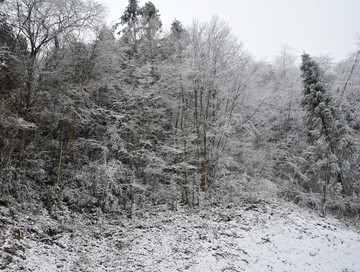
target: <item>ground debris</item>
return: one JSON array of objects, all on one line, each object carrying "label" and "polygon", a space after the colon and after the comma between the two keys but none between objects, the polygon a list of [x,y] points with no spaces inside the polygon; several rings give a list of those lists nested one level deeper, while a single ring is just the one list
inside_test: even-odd
[{"label": "ground debris", "polygon": [[[0,270],[5,271],[68,271],[84,271],[88,272],[103,271],[140,271],[144,272],[165,271],[308,271],[309,267],[315,271],[360,271],[360,262],[356,253],[360,251],[360,235],[357,230],[346,227],[343,223],[331,218],[326,219],[296,206],[288,207],[281,203],[256,202],[229,206],[213,205],[200,210],[191,210],[181,207],[175,213],[166,209],[144,212],[141,218],[128,219],[125,215],[118,215],[100,220],[98,224],[89,224],[85,216],[77,215],[75,221],[61,224],[51,219],[45,212],[29,218],[20,214],[15,217],[6,217],[7,211],[0,212]],[[0,209],[9,209],[1,206]]]}]

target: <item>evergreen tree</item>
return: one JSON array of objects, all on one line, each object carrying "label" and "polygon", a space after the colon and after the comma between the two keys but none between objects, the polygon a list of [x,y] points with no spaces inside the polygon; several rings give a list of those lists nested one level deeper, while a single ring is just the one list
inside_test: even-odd
[{"label": "evergreen tree", "polygon": [[[128,51],[129,57],[131,57],[138,52],[138,47],[137,43],[138,37],[138,28],[139,22],[138,17],[140,14],[140,8],[137,0],[129,0],[129,3],[120,19],[120,24],[125,25],[126,25],[124,29],[123,29],[117,34],[123,33],[122,40],[127,44],[131,45],[131,49]],[[119,25],[117,24],[116,23],[115,28]]]},{"label": "evergreen tree", "polygon": [[151,23],[149,22],[153,19],[159,19],[160,16],[158,12],[159,12],[156,8],[154,4],[152,2],[148,2],[140,9],[140,13],[145,20],[146,23]]},{"label": "evergreen tree", "polygon": [[172,22],[171,27],[171,33],[174,37],[179,38],[185,31],[185,30],[182,24],[179,20],[176,19]]},{"label": "evergreen tree", "polygon": [[124,13],[120,19],[121,19],[121,24],[125,25],[126,24],[130,25],[130,24],[135,22],[137,17],[140,13],[140,9],[137,0],[129,0],[129,4],[126,8]]},{"label": "evergreen tree", "polygon": [[155,6],[152,2],[148,2],[140,9],[141,19],[141,30],[139,34],[141,43],[141,49],[146,59],[154,61],[156,59],[157,51],[157,33],[161,30],[162,24],[160,17],[159,11],[158,11]]},{"label": "evergreen tree", "polygon": [[347,195],[352,195],[353,191],[353,183],[349,174],[351,164],[355,157],[354,139],[349,135],[349,130],[343,120],[340,112],[333,102],[331,95],[327,92],[323,82],[321,82],[321,71],[318,64],[306,53],[302,57],[302,63],[301,68],[304,88],[303,95],[302,104],[306,112],[305,121],[308,131],[308,137],[309,143],[315,146],[318,153],[316,156],[317,161],[325,161],[323,168],[324,172],[324,199],[329,184],[333,184],[337,181],[341,184],[343,193]]}]

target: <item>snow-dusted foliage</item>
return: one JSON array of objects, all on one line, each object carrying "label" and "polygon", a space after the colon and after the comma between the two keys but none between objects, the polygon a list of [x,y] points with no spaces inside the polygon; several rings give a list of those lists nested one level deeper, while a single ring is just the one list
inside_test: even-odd
[{"label": "snow-dusted foliage", "polygon": [[[94,2],[85,0],[5,0],[0,4],[0,39],[0,268],[15,271],[22,268],[32,271],[119,271],[119,266],[128,271],[211,271],[240,271],[295,270],[301,264],[301,269],[326,267],[331,251],[312,245],[304,251],[300,241],[305,240],[308,247],[310,237],[329,246],[326,235],[330,235],[336,245],[331,248],[340,253],[353,242],[353,249],[358,250],[358,235],[343,229],[340,223],[333,221],[328,229],[323,228],[325,221],[304,216],[312,222],[307,224],[297,212],[280,210],[277,198],[281,197],[324,213],[331,210],[358,219],[360,186],[359,153],[359,52],[336,65],[326,58],[318,58],[319,65],[305,54],[301,71],[286,45],[273,62],[257,61],[233,35],[229,26],[215,15],[208,23],[194,21],[188,28],[175,19],[168,34],[163,30],[159,12],[151,1],[140,7],[138,1],[130,1],[119,23],[112,28],[101,24],[102,7]],[[349,249],[349,258],[340,260],[336,269],[358,270],[359,266]],[[287,231],[294,246],[288,246],[278,228]],[[276,247],[277,252],[261,259],[262,253]],[[341,231],[336,233],[333,224],[341,226]]]},{"label": "snow-dusted foliage", "polygon": [[[351,165],[356,165],[357,159],[356,142],[344,120],[339,109],[336,106],[330,94],[326,89],[321,80],[321,72],[317,63],[311,59],[309,55],[305,54],[302,57],[302,64],[301,68],[304,88],[302,104],[305,110],[305,123],[307,127],[309,143],[314,146],[313,160],[313,165],[317,165],[313,172],[316,176],[316,183],[322,184],[324,195],[324,201],[326,201],[327,190],[330,185],[335,186],[337,182],[341,184],[343,193],[351,196],[353,193],[354,182],[351,177]],[[314,186],[313,182],[310,186]],[[315,190],[319,191],[319,187]]]}]

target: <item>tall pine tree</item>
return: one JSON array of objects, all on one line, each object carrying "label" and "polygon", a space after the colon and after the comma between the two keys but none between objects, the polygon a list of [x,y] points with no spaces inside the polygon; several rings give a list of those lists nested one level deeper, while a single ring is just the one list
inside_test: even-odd
[{"label": "tall pine tree", "polygon": [[129,4],[126,8],[123,15],[121,17],[121,24],[125,25],[126,24],[130,25],[131,23],[135,23],[134,22],[139,14],[140,14],[140,9],[137,0],[129,0]]},{"label": "tall pine tree", "polygon": [[309,143],[316,147],[318,151],[315,159],[325,161],[323,169],[325,178],[323,179],[324,187],[324,200],[326,199],[326,195],[329,185],[335,185],[337,181],[342,187],[342,193],[349,195],[353,195],[353,182],[351,178],[351,165],[355,158],[356,153],[354,141],[350,134],[347,126],[342,117],[340,112],[333,102],[331,95],[327,92],[323,82],[321,80],[321,71],[319,65],[307,54],[303,54],[301,68],[304,88],[303,93],[302,105],[306,111],[305,120],[308,132],[308,137]]}]

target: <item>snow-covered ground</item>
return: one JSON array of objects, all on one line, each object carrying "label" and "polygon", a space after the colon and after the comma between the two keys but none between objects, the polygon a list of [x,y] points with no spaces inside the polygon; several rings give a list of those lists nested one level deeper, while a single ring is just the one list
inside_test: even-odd
[{"label": "snow-covered ground", "polygon": [[215,207],[204,207],[196,210],[181,208],[175,212],[169,210],[164,206],[136,214],[136,218],[129,219],[124,216],[109,216],[96,222],[82,215],[73,215],[73,223],[60,224],[44,214],[23,216],[12,214],[8,208],[0,207],[0,270],[7,271],[87,271],[222,271],[337,271],[360,271],[360,232],[352,225],[348,226],[332,218],[321,218],[313,213],[286,202],[277,201],[272,203],[245,203],[233,206]]}]

